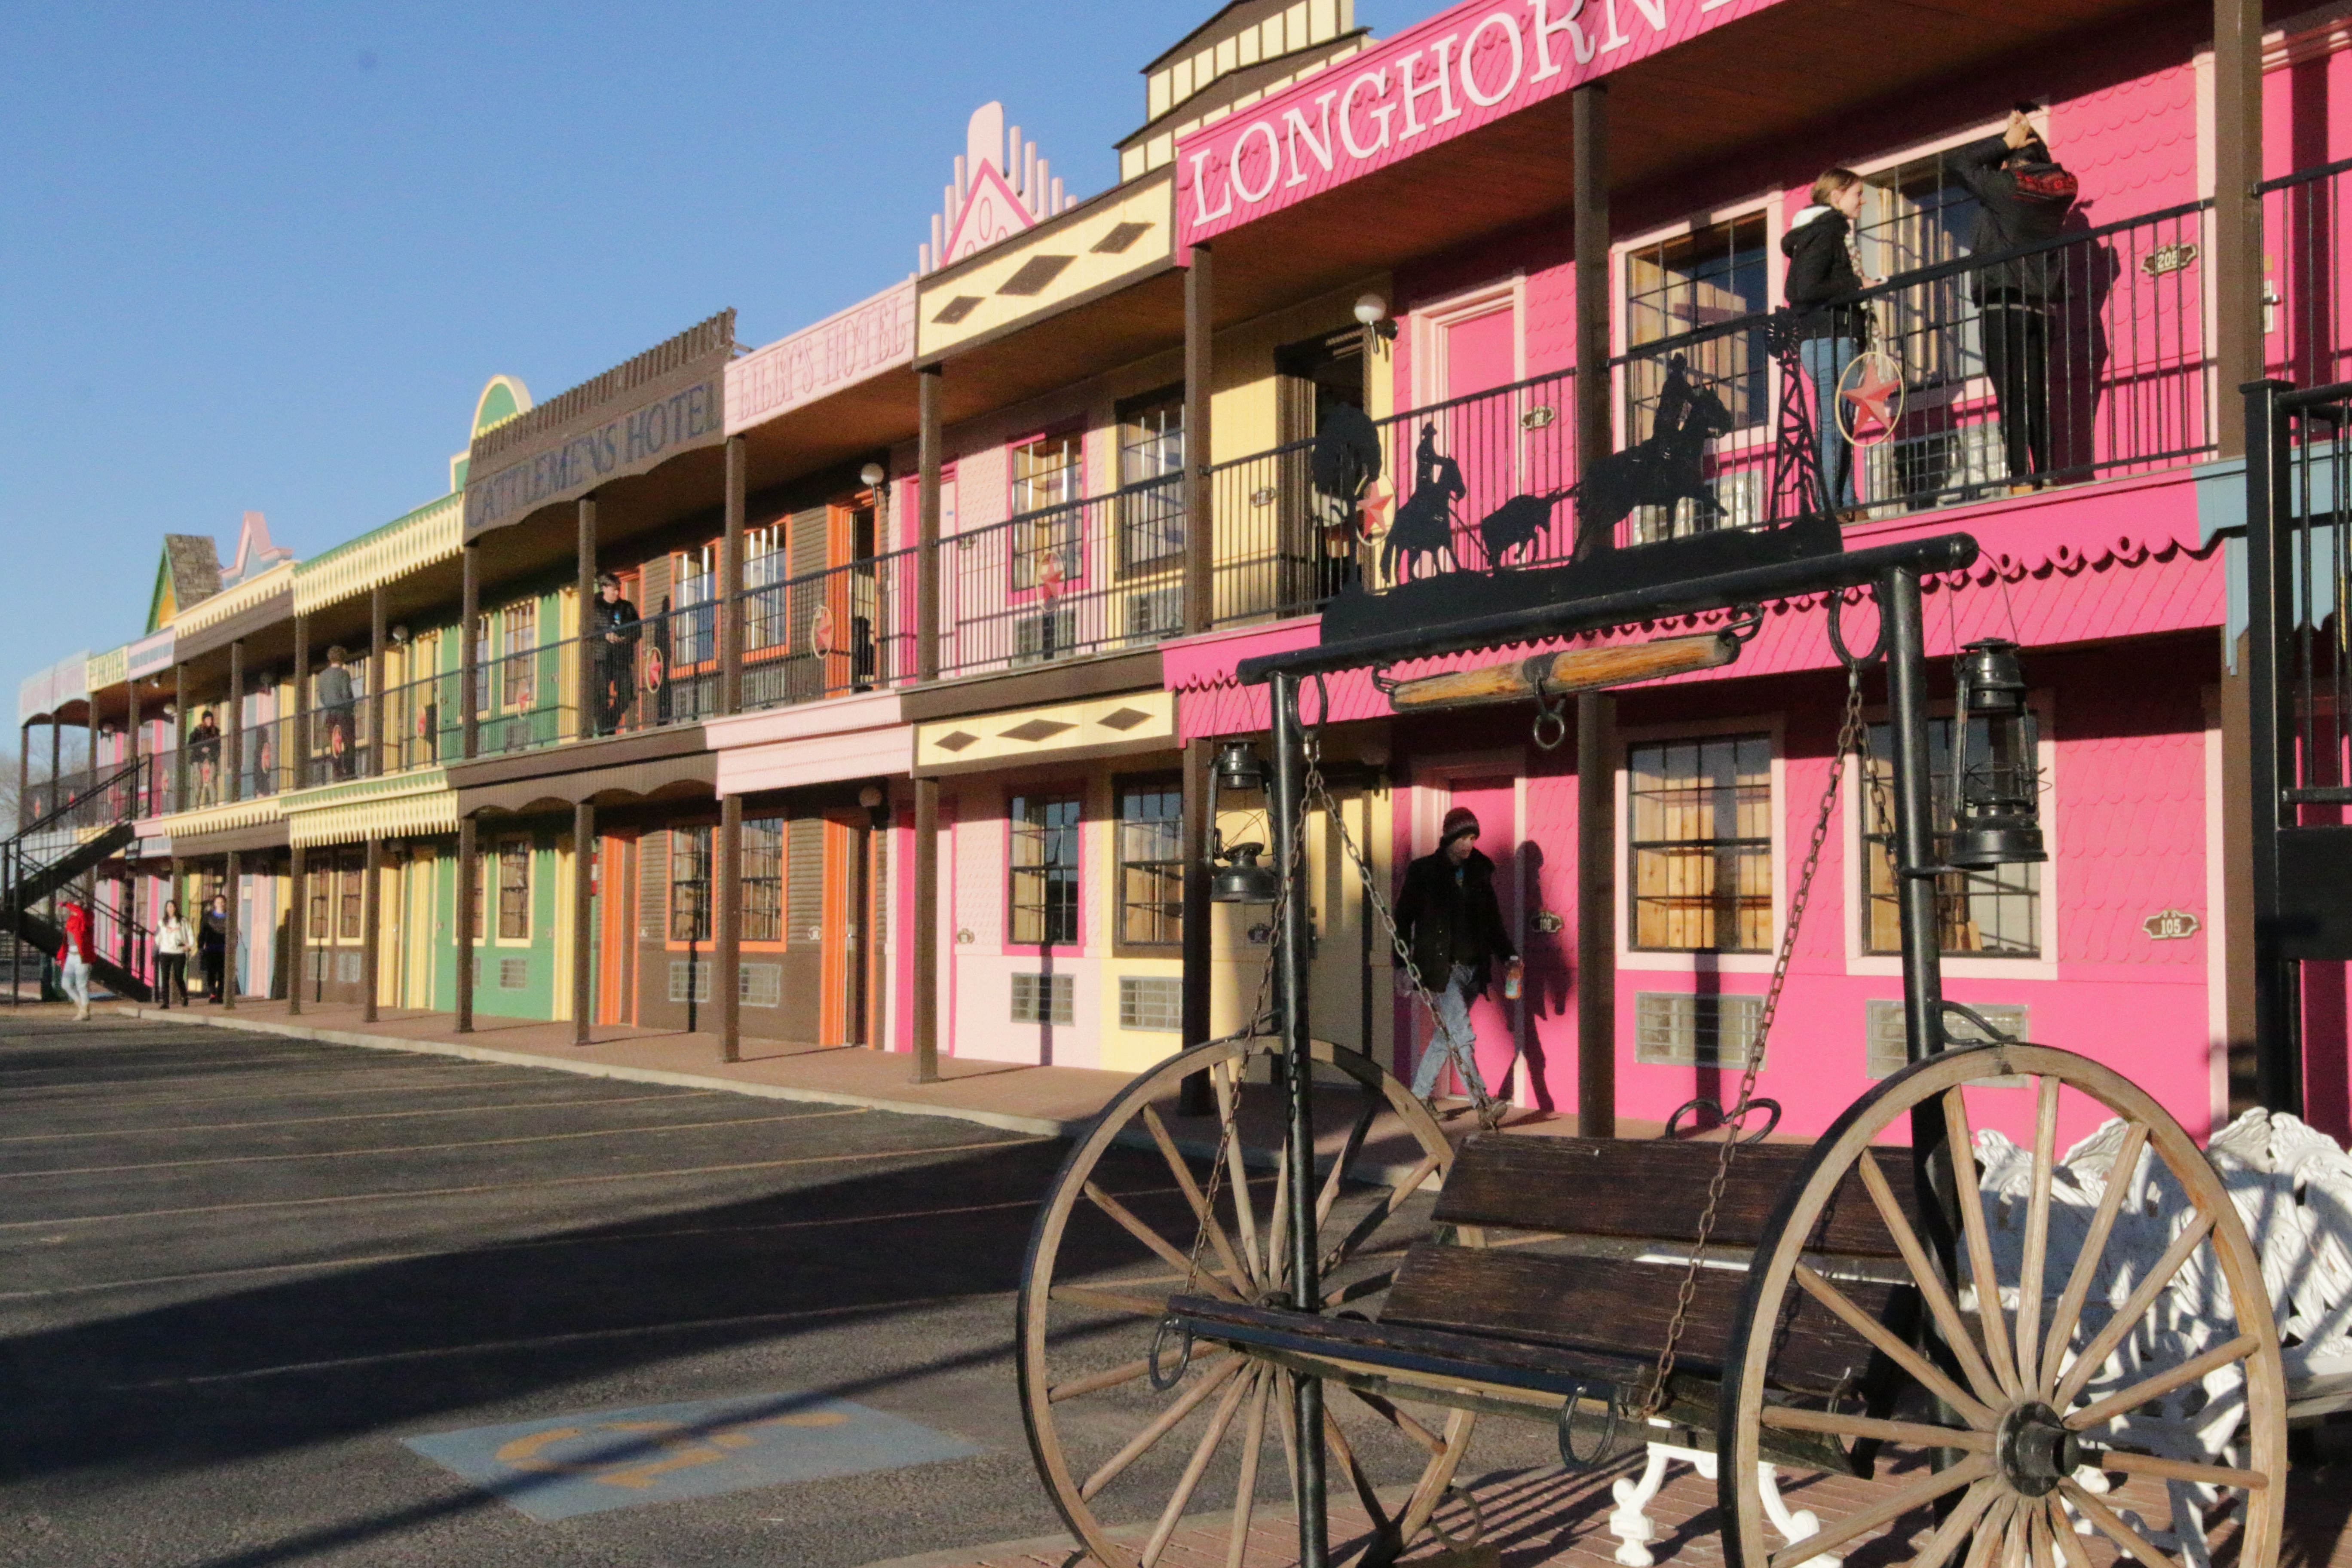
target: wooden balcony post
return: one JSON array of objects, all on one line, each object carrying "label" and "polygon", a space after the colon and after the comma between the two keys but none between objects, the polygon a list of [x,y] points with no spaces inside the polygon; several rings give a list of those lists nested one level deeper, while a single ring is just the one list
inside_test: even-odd
[{"label": "wooden balcony post", "polygon": [[244,651],[243,639],[232,640],[229,648],[229,674],[228,722],[226,726],[225,779],[221,794],[224,801],[236,801],[242,797]]},{"label": "wooden balcony post", "polygon": [[1213,497],[1211,484],[1213,354],[1213,280],[1211,246],[1199,244],[1192,246],[1184,289],[1184,396],[1183,421],[1185,536],[1183,625],[1190,634],[1206,631],[1214,619],[1214,567]]},{"label": "wooden balcony post", "polygon": [[[189,807],[188,792],[187,737],[191,728],[188,713],[186,665],[183,662],[174,665],[174,731],[173,810],[183,811]],[[56,787],[56,757],[53,744],[49,789],[54,796]],[[298,616],[298,643],[299,637],[299,625]]]},{"label": "wooden balcony post", "polygon": [[593,496],[582,497],[576,506],[576,591],[578,605],[575,682],[577,689],[575,738],[589,739],[602,732],[602,697],[596,678],[600,661],[598,646],[592,633],[598,597],[597,521],[596,501]]},{"label": "wooden balcony post", "polygon": [[734,1063],[740,1060],[740,962],[742,826],[742,796],[730,794],[720,798],[721,817],[718,835],[716,887],[714,986],[718,995],[723,1062]]},{"label": "wooden balcony post", "polygon": [[942,431],[940,401],[941,367],[930,366],[919,371],[919,490],[917,561],[917,673],[919,680],[934,681],[939,676],[941,604],[939,555],[941,507]]},{"label": "wooden balcony post", "polygon": [[914,831],[915,840],[911,1028],[915,1058],[913,1082],[923,1084],[939,1081],[938,995],[939,946],[939,871],[937,845],[940,783],[931,776],[915,778]]},{"label": "wooden balcony post", "polygon": [[[307,614],[296,613],[293,624],[293,662],[291,699],[294,710],[291,732],[286,742],[290,751],[290,788],[298,790],[309,784],[309,630]],[[299,994],[299,979],[291,993]],[[298,849],[296,878],[299,880]]]},{"label": "wooden balcony post", "polygon": [[456,1018],[454,1033],[471,1033],[474,1029],[474,969],[476,959],[476,885],[478,876],[477,826],[474,816],[465,815],[458,822],[457,884],[455,892],[456,938]]},{"label": "wooden balcony post", "polygon": [[371,835],[366,844],[362,887],[362,1021],[371,1023],[378,1021],[378,988],[380,956],[381,882],[383,841],[381,836]]},{"label": "wooden balcony post", "polygon": [[[288,1016],[299,1016],[301,1012],[301,994],[305,977],[305,943],[307,926],[306,872],[306,850],[299,842],[289,851],[289,908],[288,957]],[[176,896],[180,877],[179,861],[175,858],[173,874]]]},{"label": "wooden balcony post", "polygon": [[[1180,1010],[1181,1045],[1189,1048],[1211,1038],[1212,918],[1208,858],[1213,809],[1213,741],[1196,737],[1186,743],[1182,752],[1181,851],[1182,855]],[[1213,1109],[1207,1074],[1194,1074],[1182,1080],[1179,1110],[1186,1115],[1208,1115]]]},{"label": "wooden balcony post", "polygon": [[223,963],[223,1005],[226,1010],[235,1010],[238,989],[238,963],[240,942],[240,888],[242,867],[240,853],[232,849],[226,854],[224,889],[226,910]]},{"label": "wooden balcony post", "polygon": [[720,682],[719,711],[730,716],[741,710],[744,642],[742,592],[747,471],[744,437],[738,434],[726,441],[723,538],[719,569],[718,627],[719,637]]},{"label": "wooden balcony post", "polygon": [[[362,776],[383,776],[394,771],[388,756],[390,747],[385,727],[389,662],[388,650],[387,609],[383,584],[378,583],[371,590],[371,638],[368,674],[369,772]],[[373,890],[374,872],[371,871],[370,887]],[[377,846],[371,840],[371,854]]]},{"label": "wooden balcony post", "polygon": [[594,804],[584,799],[575,804],[573,829],[574,880],[572,917],[573,960],[572,985],[573,1044],[578,1047],[589,1046],[594,1005],[593,981],[596,943],[594,908],[596,826]]},{"label": "wooden balcony post", "polygon": [[20,724],[19,778],[17,830],[21,832],[32,816],[29,808],[30,720]]},{"label": "wooden balcony post", "polygon": [[[1615,1136],[1614,1077],[1616,1024],[1614,924],[1616,835],[1613,750],[1615,700],[1608,692],[1585,692],[1577,701],[1578,855],[1577,905],[1578,1131],[1580,1136],[1603,1138]],[[1580,473],[1590,473],[1612,450],[1608,158],[1606,83],[1595,82],[1574,89],[1573,110],[1577,444]]]},{"label": "wooden balcony post", "polygon": [[2263,11],[2258,0],[2214,0],[2214,153],[2213,272],[2215,297],[2216,411],[2214,434],[2220,457],[2246,456],[2244,423],[2220,412],[2233,408],[2229,395],[2263,376],[2263,278],[2260,205],[2254,189],[2262,179]]},{"label": "wooden balcony post", "polygon": [[[478,650],[479,612],[479,546],[467,542],[462,548],[460,704],[461,708],[461,757],[467,761],[476,758],[478,744]],[[470,983],[466,995],[467,1021],[465,1026],[470,1030]]]}]

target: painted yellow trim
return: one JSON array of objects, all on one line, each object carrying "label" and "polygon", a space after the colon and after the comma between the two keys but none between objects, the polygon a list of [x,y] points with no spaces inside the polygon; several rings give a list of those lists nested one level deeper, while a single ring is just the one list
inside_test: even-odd
[{"label": "painted yellow trim", "polygon": [[916,726],[915,764],[918,771],[984,761],[1017,763],[1076,749],[1120,742],[1164,741],[1172,746],[1175,734],[1174,693],[1163,690],[1130,693],[1091,700],[939,721]]},{"label": "painted yellow trim", "polygon": [[294,608],[306,612],[363,594],[380,583],[388,583],[458,554],[463,537],[463,497],[453,493],[414,516],[410,521],[320,563],[297,575],[294,587]]},{"label": "painted yellow trim", "polygon": [[287,589],[296,574],[296,563],[288,561],[279,563],[259,575],[199,602],[176,616],[171,623],[176,635],[181,637],[225,621]]},{"label": "painted yellow trim", "polygon": [[[916,307],[916,350],[919,360],[947,352],[982,336],[1059,311],[1078,296],[1165,267],[1173,254],[1175,209],[1173,172],[1079,217],[1054,222],[993,247],[982,261],[929,277],[919,287]],[[1039,287],[1009,293],[1003,290],[1031,262],[1059,263],[1061,268]],[[1116,251],[1097,248],[1123,223],[1149,226]]]}]

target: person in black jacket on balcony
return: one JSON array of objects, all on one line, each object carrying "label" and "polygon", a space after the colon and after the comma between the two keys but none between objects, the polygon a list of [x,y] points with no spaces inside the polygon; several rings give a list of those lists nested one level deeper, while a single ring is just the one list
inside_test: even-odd
[{"label": "person in black jacket on balcony", "polygon": [[592,640],[594,689],[590,696],[594,735],[617,733],[635,690],[635,651],[643,631],[638,608],[622,595],[619,577],[607,572],[597,578],[598,595],[589,606],[588,631]]},{"label": "person in black jacket on balcony", "polygon": [[1825,171],[1812,184],[1810,205],[1793,217],[1780,245],[1787,261],[1785,299],[1797,316],[1801,360],[1815,393],[1822,503],[1826,510],[1845,519],[1857,509],[1852,447],[1839,416],[1838,389],[1849,365],[1869,344],[1867,307],[1855,304],[1830,305],[1827,301],[1859,291],[1867,285],[1858,265],[1853,230],[1867,190],[1858,175],[1841,166]]},{"label": "person in black jacket on balcony", "polygon": [[[2070,247],[1994,262],[1971,273],[1971,296],[1979,307],[1984,357],[2000,414],[2011,493],[2037,483],[2051,470],[2051,326],[2053,310],[2066,299]],[[1953,155],[1955,171],[1980,205],[1970,243],[1971,254],[1985,257],[2053,239],[2063,233],[2079,191],[2076,178],[2055,162],[2021,107],[2013,110],[2002,133],[1962,148]]]}]

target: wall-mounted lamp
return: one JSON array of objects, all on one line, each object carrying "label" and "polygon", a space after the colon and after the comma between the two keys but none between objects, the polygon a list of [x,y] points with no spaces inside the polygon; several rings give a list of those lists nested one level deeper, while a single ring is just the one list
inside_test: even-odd
[{"label": "wall-mounted lamp", "polygon": [[405,624],[393,626],[388,632],[389,640],[395,647],[405,647],[409,641],[412,634]]},{"label": "wall-mounted lamp", "polygon": [[1366,331],[1368,348],[1371,339],[1392,340],[1397,336],[1397,324],[1390,318],[1388,302],[1380,294],[1368,292],[1358,299],[1353,307],[1353,316]]},{"label": "wall-mounted lamp", "polygon": [[862,483],[869,489],[878,489],[887,477],[886,468],[878,462],[867,462],[860,470],[859,477]]}]

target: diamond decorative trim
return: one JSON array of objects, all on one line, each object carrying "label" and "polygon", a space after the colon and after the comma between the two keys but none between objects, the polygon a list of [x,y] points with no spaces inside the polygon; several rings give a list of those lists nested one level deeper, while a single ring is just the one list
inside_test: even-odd
[{"label": "diamond decorative trim", "polygon": [[1076,260],[1076,256],[1062,254],[1039,255],[1024,264],[1002,284],[996,291],[1000,295],[1026,297],[1039,294]]}]

